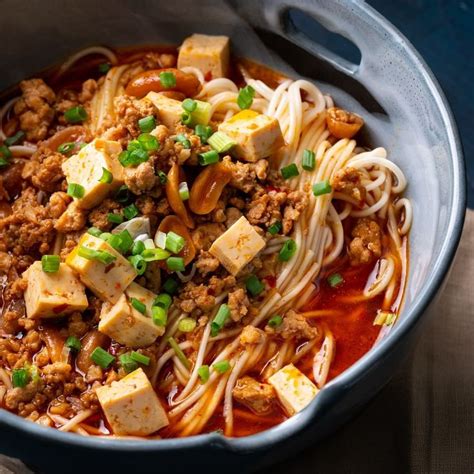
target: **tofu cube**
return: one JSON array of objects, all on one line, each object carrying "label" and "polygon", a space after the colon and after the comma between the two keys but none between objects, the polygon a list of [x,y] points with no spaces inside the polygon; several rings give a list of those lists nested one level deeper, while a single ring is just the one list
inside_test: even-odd
[{"label": "tofu cube", "polygon": [[265,240],[261,237],[244,216],[241,216],[230,228],[214,241],[209,251],[212,255],[216,257],[229,273],[235,275],[254,258],[257,253],[265,247]]},{"label": "tofu cube", "polygon": [[156,432],[169,424],[168,417],[144,371],[140,368],[129,374],[119,381],[115,381],[108,385],[96,388],[96,392],[99,402],[112,429],[114,434],[119,435],[146,436]]},{"label": "tofu cube", "polygon": [[[67,180],[68,184],[73,183],[81,185],[84,189],[84,196],[77,200],[79,207],[86,209],[92,208],[102,202],[107,195],[115,190],[123,184],[123,168],[118,159],[118,155],[122,152],[122,147],[118,142],[100,139],[96,139],[83,148],[77,153],[63,163],[62,168]],[[104,168],[111,172],[113,176],[113,181],[109,184],[100,182]]]},{"label": "tofu cube", "polygon": [[30,318],[47,318],[56,317],[76,311],[84,311],[88,306],[88,301],[85,292],[85,288],[71,269],[64,263],[60,263],[59,270],[54,273],[47,273],[42,270],[42,265],[40,261],[36,261],[23,273],[23,277],[26,278],[28,285],[24,295],[27,316]]},{"label": "tofu cube", "polygon": [[[108,301],[112,303],[116,303],[129,285],[137,275],[136,271],[130,262],[103,240],[86,233],[82,236],[77,245],[67,257],[66,262],[79,276],[80,280],[93,292],[100,298]],[[79,256],[78,251],[81,246],[100,251],[105,251],[116,257],[114,261],[108,265],[96,260],[90,260],[83,257]]]},{"label": "tofu cube", "polygon": [[147,100],[151,101],[157,110],[159,118],[162,124],[172,130],[175,128],[176,124],[181,121],[181,117],[184,111],[182,107],[182,102],[168,97],[162,94],[154,92],[149,92],[144,100]]},{"label": "tofu cube", "polygon": [[227,36],[213,36],[198,34],[195,34],[185,39],[180,48],[177,63],[179,69],[190,66],[199,69],[208,80],[221,77],[227,77],[229,73],[230,54],[229,39]]},{"label": "tofu cube", "polygon": [[269,382],[274,388],[279,399],[287,412],[291,416],[305,408],[314,398],[319,391],[313,382],[292,364],[289,364],[278,371],[269,378]]},{"label": "tofu cube", "polygon": [[268,157],[284,145],[284,141],[278,120],[269,116],[261,114],[251,110],[243,110],[218,126],[218,130],[224,133],[232,139],[237,145],[231,150],[233,155],[243,160],[251,162],[255,162],[262,158]]},{"label": "tofu cube", "polygon": [[[165,327],[156,326],[151,319],[151,308],[156,295],[150,291],[137,284],[132,282],[125,291],[114,306],[107,303],[103,305],[100,317],[99,330],[121,344],[133,348],[137,348],[149,346],[160,336],[164,333]],[[146,313],[142,314],[132,306],[130,302],[131,298],[135,298],[146,305]]]}]

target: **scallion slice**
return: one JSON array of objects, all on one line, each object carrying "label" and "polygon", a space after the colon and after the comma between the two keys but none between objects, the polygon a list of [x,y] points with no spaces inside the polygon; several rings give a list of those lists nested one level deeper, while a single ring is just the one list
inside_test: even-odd
[{"label": "scallion slice", "polygon": [[299,175],[299,173],[296,163],[291,164],[280,169],[281,174],[284,179],[289,179],[291,178]]},{"label": "scallion slice", "polygon": [[156,121],[154,115],[150,115],[145,117],[138,120],[138,126],[141,132],[146,133],[148,133],[152,131],[156,126]]},{"label": "scallion slice", "polygon": [[143,241],[146,250],[147,249],[155,249],[156,247],[153,240],[154,239],[148,238],[147,239]]},{"label": "scallion slice", "polygon": [[92,227],[88,229],[87,233],[96,237],[100,237],[100,236],[102,233],[103,232],[99,229],[95,227]]},{"label": "scallion slice", "polygon": [[84,121],[88,118],[88,115],[84,107],[80,106],[74,106],[65,111],[64,116],[67,122],[70,123],[80,123]]},{"label": "scallion slice", "polygon": [[173,295],[179,287],[179,283],[175,280],[172,278],[168,278],[164,283],[162,287],[163,291],[170,295]]},{"label": "scallion slice", "polygon": [[315,158],[315,154],[312,150],[306,149],[303,151],[302,162],[302,168],[307,171],[311,171],[315,169],[316,163]]},{"label": "scallion slice", "polygon": [[296,253],[297,247],[297,246],[296,242],[292,239],[287,239],[289,240],[286,240],[281,249],[279,253],[279,260],[282,261],[286,261],[290,260],[292,256]]},{"label": "scallion slice", "polygon": [[260,294],[265,288],[265,285],[260,281],[256,275],[250,275],[246,280],[246,287],[248,291],[253,295],[251,296],[256,296]]},{"label": "scallion slice", "polygon": [[241,110],[242,109],[249,109],[252,105],[255,94],[255,91],[252,86],[248,85],[247,86],[239,90],[239,93],[237,99],[237,103]]},{"label": "scallion slice", "polygon": [[206,125],[208,124],[211,117],[211,104],[207,102],[196,100],[197,105],[195,109],[191,114],[192,120],[192,124],[195,125],[199,124]]},{"label": "scallion slice", "polygon": [[152,314],[152,320],[155,325],[160,326],[166,326],[167,320],[167,310],[160,306],[153,306],[151,310]]},{"label": "scallion slice", "polygon": [[140,312],[142,314],[146,314],[146,305],[142,302],[137,299],[132,297],[130,300],[130,302],[133,308]]},{"label": "scallion slice", "polygon": [[185,182],[181,182],[180,184],[179,182],[178,192],[181,199],[182,200],[184,201],[189,199],[189,191],[188,184]]},{"label": "scallion slice", "polygon": [[174,351],[179,360],[180,360],[187,369],[191,369],[191,363],[182,350],[176,341],[173,337],[168,338],[168,342],[170,346]]},{"label": "scallion slice", "polygon": [[167,89],[172,88],[176,86],[176,78],[175,76],[172,72],[166,71],[162,72],[161,72],[159,76],[161,85],[165,88]]},{"label": "scallion slice", "polygon": [[147,366],[150,364],[150,357],[144,355],[138,352],[134,351],[132,351],[130,355],[131,359],[140,364]]},{"label": "scallion slice", "polygon": [[181,272],[185,270],[184,259],[180,257],[171,257],[167,258],[166,263],[168,270],[173,271],[179,271]]},{"label": "scallion slice", "polygon": [[338,286],[344,282],[344,280],[340,273],[336,273],[331,275],[327,278],[327,280],[328,284],[332,287],[334,288]]},{"label": "scallion slice", "polygon": [[174,139],[175,141],[180,143],[185,149],[190,149],[191,147],[191,143],[189,139],[183,134],[178,134]]},{"label": "scallion slice", "polygon": [[123,214],[126,219],[129,220],[137,216],[139,212],[139,211],[135,204],[131,204],[123,209]]},{"label": "scallion slice", "polygon": [[121,239],[120,251],[123,255],[129,252],[133,244],[133,239],[131,235],[127,229],[124,230],[118,234]]},{"label": "scallion slice", "polygon": [[142,146],[146,151],[155,151],[159,149],[160,144],[157,139],[157,138],[152,135],[148,133],[141,133],[143,134],[139,135],[137,139]]},{"label": "scallion slice", "polygon": [[6,160],[10,159],[12,157],[12,153],[10,149],[5,145],[0,145],[0,157],[5,159]]},{"label": "scallion slice", "polygon": [[201,142],[201,144],[206,144],[208,139],[212,134],[212,128],[209,126],[203,125],[198,123],[195,127],[195,134],[200,138]]},{"label": "scallion slice", "polygon": [[49,273],[55,273],[59,270],[60,266],[60,257],[57,255],[43,255],[41,259],[42,269],[44,272]]},{"label": "scallion slice", "polygon": [[108,368],[115,360],[115,357],[110,354],[110,353],[106,351],[101,347],[96,347],[92,353],[91,352],[90,358],[94,363],[104,369]]},{"label": "scallion slice", "polygon": [[110,264],[116,260],[116,256],[113,255],[106,251],[92,249],[84,246],[80,246],[78,250],[78,255],[89,260],[95,260],[100,262],[106,265]]},{"label": "scallion slice", "polygon": [[140,276],[144,274],[146,270],[147,266],[147,263],[141,255],[133,255],[128,258],[129,261],[135,269],[138,275]]},{"label": "scallion slice", "polygon": [[158,231],[155,236],[155,245],[159,248],[165,249],[166,247],[166,238],[167,234],[161,231]]},{"label": "scallion slice", "polygon": [[328,180],[313,184],[312,189],[314,196],[320,196],[326,194],[331,193],[332,189],[332,188]]},{"label": "scallion slice", "polygon": [[72,142],[65,142],[67,143],[62,143],[62,144],[58,146],[57,151],[62,154],[67,156],[68,155],[73,151],[76,145],[76,143]]},{"label": "scallion slice", "polygon": [[230,365],[229,361],[225,360],[223,360],[218,362],[217,362],[212,366],[215,371],[221,374],[225,373],[226,372],[230,369]]},{"label": "scallion slice", "polygon": [[75,198],[80,199],[84,196],[85,192],[85,190],[83,186],[79,184],[75,183],[69,183],[67,187],[67,194],[72,197]]},{"label": "scallion slice", "polygon": [[206,166],[210,164],[217,163],[219,160],[219,155],[217,151],[215,150],[209,150],[209,151],[202,153],[198,154],[199,163],[203,166]]},{"label": "scallion slice", "polygon": [[109,245],[116,250],[120,252],[121,251],[122,241],[122,240],[119,235],[115,234],[110,234],[110,236],[108,236],[106,240]]},{"label": "scallion slice", "polygon": [[269,225],[268,231],[271,235],[275,235],[279,233],[280,232],[282,228],[282,223],[279,221],[275,221],[270,227]]},{"label": "scallion slice", "polygon": [[112,183],[113,179],[113,176],[111,172],[107,169],[103,167],[102,169],[103,171],[101,178],[100,177],[99,182],[106,184],[108,184]]},{"label": "scallion slice", "polygon": [[210,376],[210,372],[209,367],[208,365],[204,365],[198,368],[198,375],[202,384],[206,383],[209,380]]},{"label": "scallion slice", "polygon": [[155,248],[153,249],[145,249],[142,253],[141,255],[143,259],[147,262],[166,260],[170,257],[170,253],[167,251],[159,248]]},{"label": "scallion slice", "polygon": [[160,170],[157,173],[157,175],[159,179],[161,184],[163,185],[167,183],[167,174]]},{"label": "scallion slice", "polygon": [[267,323],[268,325],[269,326],[273,328],[279,327],[282,323],[283,322],[283,318],[279,315],[274,315],[269,319]]},{"label": "scallion slice", "polygon": [[19,369],[14,369],[12,373],[12,384],[14,388],[23,388],[27,385],[30,380],[30,376],[29,371],[25,368],[21,368]]},{"label": "scallion slice", "polygon": [[77,337],[73,336],[69,336],[66,340],[65,342],[65,346],[73,351],[78,352],[80,351],[81,347],[81,342]]},{"label": "scallion slice", "polygon": [[229,151],[236,143],[232,139],[222,132],[217,131],[208,139],[208,143],[217,153],[223,153]]},{"label": "scallion slice", "polygon": [[198,104],[197,103],[195,100],[188,98],[186,98],[182,103],[182,108],[186,111],[190,113],[194,112],[196,109]]},{"label": "scallion slice", "polygon": [[122,215],[113,213],[109,213],[108,212],[107,217],[108,222],[116,224],[118,224],[122,223],[124,219]]},{"label": "scallion slice", "polygon": [[130,197],[130,193],[128,187],[125,185],[120,186],[120,187],[115,194],[114,198],[117,202],[121,203],[125,203],[129,201]]},{"label": "scallion slice", "polygon": [[138,366],[137,362],[132,359],[130,354],[126,353],[119,356],[119,360],[122,367],[125,371],[125,372],[130,373],[137,369],[139,367]]},{"label": "scallion slice", "polygon": [[25,137],[25,133],[21,130],[19,131],[13,135],[8,137],[4,140],[4,144],[8,147],[15,145],[22,141]]},{"label": "scallion slice", "polygon": [[196,327],[196,322],[194,319],[190,318],[184,318],[178,322],[178,329],[182,332],[188,333],[193,331]]},{"label": "scallion slice", "polygon": [[137,240],[133,243],[132,250],[132,255],[139,255],[145,250],[145,246],[143,242],[144,241]]},{"label": "scallion slice", "polygon": [[227,320],[230,316],[230,311],[229,307],[225,304],[221,304],[218,311],[211,324],[211,336],[213,337],[217,336],[217,335],[224,326]]},{"label": "scallion slice", "polygon": [[179,253],[184,247],[185,245],[185,239],[181,236],[171,231],[166,234],[166,239],[165,246],[166,250],[167,250],[175,254]]},{"label": "scallion slice", "polygon": [[155,299],[153,303],[153,306],[159,306],[165,309],[166,310],[168,310],[172,303],[172,299],[170,295],[166,293],[163,293],[158,295]]}]

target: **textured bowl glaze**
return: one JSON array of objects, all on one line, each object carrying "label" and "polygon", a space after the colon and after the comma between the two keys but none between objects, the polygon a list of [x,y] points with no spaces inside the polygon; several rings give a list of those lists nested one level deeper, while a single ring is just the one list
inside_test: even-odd
[{"label": "textured bowl glaze", "polygon": [[[307,76],[332,95],[338,103],[363,115],[367,123],[366,137],[373,145],[387,147],[390,157],[404,170],[409,182],[407,194],[413,202],[414,222],[410,237],[410,272],[402,314],[394,330],[380,343],[348,370],[327,385],[308,408],[284,423],[263,433],[240,439],[227,439],[215,433],[183,439],[151,441],[124,441],[82,437],[41,427],[0,409],[0,451],[23,459],[33,467],[46,472],[95,472],[103,468],[113,472],[144,472],[160,470],[176,473],[196,469],[200,472],[246,472],[277,461],[328,435],[355,414],[390,378],[413,344],[449,271],[462,230],[465,205],[465,180],[462,153],[455,123],[444,96],[432,74],[408,41],[389,23],[364,2],[345,0],[267,0],[191,1],[131,0],[29,1],[2,0],[0,8],[0,42],[3,46],[0,91],[63,59],[69,54],[92,44],[118,45],[179,43],[192,32],[230,35],[234,51],[292,75]],[[338,45],[317,33],[312,20],[350,40],[360,50],[360,64],[342,58],[321,45]]]}]

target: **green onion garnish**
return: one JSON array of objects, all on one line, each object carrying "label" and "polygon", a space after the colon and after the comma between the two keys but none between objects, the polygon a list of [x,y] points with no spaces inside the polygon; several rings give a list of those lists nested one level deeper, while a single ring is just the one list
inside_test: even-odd
[{"label": "green onion garnish", "polygon": [[68,143],[64,143],[58,146],[57,151],[62,154],[65,155],[69,155],[74,149],[76,145],[74,142],[66,142]]},{"label": "green onion garnish", "polygon": [[338,273],[336,273],[331,275],[327,278],[327,280],[328,284],[332,287],[334,288],[338,286],[344,282],[344,280],[342,276]]},{"label": "green onion garnish", "polygon": [[49,273],[55,273],[59,270],[60,266],[60,257],[57,255],[43,255],[41,259],[42,269],[44,272]]},{"label": "green onion garnish", "polygon": [[146,151],[155,151],[159,149],[160,144],[157,139],[157,138],[152,135],[148,133],[142,133],[137,139],[142,146]]},{"label": "green onion garnish", "polygon": [[159,178],[161,184],[163,185],[167,183],[167,174],[160,170],[157,173],[157,175]]},{"label": "green onion garnish", "polygon": [[113,213],[109,213],[108,212],[107,217],[108,222],[116,224],[119,224],[123,222],[123,220],[124,220],[122,215]]},{"label": "green onion garnish", "polygon": [[104,232],[102,233],[101,233],[99,237],[101,240],[108,241],[108,240],[112,235],[112,234],[108,232]]},{"label": "green onion garnish", "polygon": [[309,149],[305,149],[303,153],[302,160],[302,168],[307,171],[311,171],[315,169],[316,164],[315,157],[315,153]]},{"label": "green onion garnish", "polygon": [[69,336],[66,340],[65,342],[65,346],[73,351],[78,352],[81,348],[81,342],[77,337],[73,336]]},{"label": "green onion garnish", "polygon": [[212,134],[212,128],[209,126],[204,125],[200,124],[197,124],[195,128],[195,134],[200,137],[201,143],[201,144],[205,144],[209,138]]},{"label": "green onion garnish", "polygon": [[156,126],[156,121],[154,115],[150,115],[138,120],[138,126],[141,132],[146,133],[148,133],[152,131]]},{"label": "green onion garnish", "polygon": [[282,261],[288,261],[295,253],[297,249],[297,245],[295,241],[292,239],[288,239],[283,245],[279,253],[279,260]]},{"label": "green onion garnish", "polygon": [[208,144],[216,151],[219,153],[224,153],[231,149],[236,143],[229,137],[225,133],[217,131],[208,140]]},{"label": "green onion garnish", "polygon": [[241,110],[242,109],[247,109],[251,107],[255,95],[255,91],[252,86],[248,85],[247,86],[239,90],[239,93],[237,99],[237,103]]},{"label": "green onion garnish", "polygon": [[210,374],[209,366],[208,365],[204,365],[200,367],[199,368],[197,372],[200,379],[201,383],[205,383],[209,380]]},{"label": "green onion garnish", "polygon": [[111,65],[108,63],[101,63],[100,65],[99,63],[98,69],[99,73],[104,74],[105,74],[111,69]]},{"label": "green onion garnish", "polygon": [[123,214],[126,219],[129,220],[137,216],[139,212],[139,211],[135,204],[131,204],[123,209]]},{"label": "green onion garnish", "polygon": [[143,242],[139,240],[138,240],[136,241],[135,241],[132,247],[132,255],[139,255],[145,250],[145,246]]},{"label": "green onion garnish", "polygon": [[332,188],[328,180],[313,184],[312,189],[314,196],[318,196],[330,193],[332,190]]},{"label": "green onion garnish", "polygon": [[101,177],[99,180],[99,182],[106,184],[108,184],[112,183],[113,179],[113,176],[111,172],[107,169],[103,167],[102,170],[103,172]]},{"label": "green onion garnish", "polygon": [[146,150],[142,148],[138,149],[138,148],[131,151],[130,150],[129,158],[129,162],[130,162],[132,166],[136,166],[147,161],[148,161],[149,157],[147,150]]},{"label": "green onion garnish", "polygon": [[188,126],[191,127],[192,123],[192,117],[191,113],[184,111],[181,116],[181,120],[183,124]]},{"label": "green onion garnish", "polygon": [[217,151],[215,150],[211,150],[200,154],[198,154],[199,162],[202,166],[206,166],[210,164],[217,163],[219,160],[219,155]]},{"label": "green onion garnish", "polygon": [[188,98],[186,98],[182,103],[182,108],[186,111],[190,113],[194,112],[196,109],[198,104],[197,103],[195,100]]},{"label": "green onion garnish", "polygon": [[171,252],[176,254],[178,253],[184,248],[185,244],[185,239],[181,236],[171,231],[166,234],[165,248]]},{"label": "green onion garnish", "polygon": [[142,302],[137,299],[132,297],[130,300],[132,307],[138,311],[143,314],[146,314],[146,305]]},{"label": "green onion garnish", "polygon": [[186,149],[190,149],[191,147],[191,143],[189,139],[183,134],[179,134],[173,139],[178,142]]},{"label": "green onion garnish", "polygon": [[164,283],[162,287],[163,291],[170,295],[173,295],[179,287],[179,283],[175,280],[172,278],[168,278]]},{"label": "green onion garnish", "polygon": [[258,277],[254,275],[250,275],[246,280],[246,287],[248,291],[253,295],[251,296],[256,296],[258,295],[264,290],[265,286],[258,278]]},{"label": "green onion garnish", "polygon": [[174,351],[179,360],[180,360],[187,369],[190,369],[191,365],[191,363],[186,356],[176,341],[173,337],[168,338],[168,342],[171,347]]},{"label": "green onion garnish", "polygon": [[166,326],[167,320],[167,310],[160,306],[152,306],[152,320],[155,325],[160,326]]},{"label": "green onion garnish", "polygon": [[183,318],[183,319],[179,321],[178,328],[181,331],[187,333],[192,332],[196,327],[196,322],[194,319],[190,318]]},{"label": "green onion garnish", "polygon": [[103,232],[99,229],[95,227],[92,227],[88,229],[87,233],[96,237],[100,237],[100,236],[102,233]]},{"label": "green onion garnish", "polygon": [[230,311],[229,307],[225,304],[221,304],[218,311],[211,324],[211,336],[214,337],[218,334],[223,327],[227,320],[230,316]]},{"label": "green onion garnish", "polygon": [[130,197],[130,193],[128,187],[125,185],[120,186],[120,187],[115,194],[114,198],[117,202],[121,203],[125,203],[129,201]]},{"label": "green onion garnish", "polygon": [[280,169],[281,174],[284,179],[289,179],[291,178],[299,175],[299,173],[296,163],[291,164]]},{"label": "green onion garnish", "polygon": [[118,251],[121,251],[122,244],[122,240],[120,236],[116,234],[111,234],[105,239],[109,245],[113,248]]},{"label": "green onion garnish", "polygon": [[161,72],[159,76],[161,85],[165,88],[172,88],[176,86],[176,79],[175,75],[171,72]]},{"label": "green onion garnish", "polygon": [[4,140],[4,144],[8,147],[15,145],[24,139],[25,135],[25,133],[21,130],[9,137],[8,137]]},{"label": "green onion garnish", "polygon": [[153,306],[159,306],[165,309],[166,310],[168,310],[172,303],[172,299],[170,295],[166,293],[162,293],[156,297],[153,303]]},{"label": "green onion garnish", "polygon": [[271,235],[275,235],[279,233],[282,228],[282,223],[279,221],[275,221],[270,227],[269,225],[268,231]]},{"label": "green onion garnish", "polygon": [[10,149],[6,146],[4,145],[0,145],[0,157],[5,159],[6,160],[10,159],[12,157],[12,153]]},{"label": "green onion garnish", "polygon": [[282,323],[283,322],[283,318],[279,315],[275,315],[269,319],[267,323],[268,325],[269,326],[273,328],[279,327]]},{"label": "green onion garnish", "polygon": [[119,356],[119,360],[122,367],[125,371],[125,372],[130,373],[137,369],[139,367],[138,366],[137,362],[132,359],[130,354],[126,353]]},{"label": "green onion garnish", "polygon": [[[181,272],[185,270],[184,259],[180,257],[168,257],[166,261],[167,268],[171,271],[179,271]],[[162,249],[157,249],[160,250]]]},{"label": "green onion garnish", "polygon": [[222,374],[226,372],[230,369],[230,364],[227,360],[224,360],[217,362],[212,366],[215,371],[221,374]]},{"label": "green onion garnish", "polygon": [[106,251],[92,249],[84,246],[81,246],[78,250],[78,255],[89,260],[95,260],[100,262],[106,265],[110,264],[116,260],[116,256],[113,255]]},{"label": "green onion garnish", "polygon": [[133,255],[128,258],[129,261],[135,269],[138,275],[140,276],[144,274],[146,270],[147,266],[147,262],[145,261],[141,255]]},{"label": "green onion garnish", "polygon": [[142,252],[141,256],[146,262],[159,261],[164,260],[170,257],[170,253],[167,251],[163,249],[158,248],[155,248],[151,249],[146,249]]},{"label": "green onion garnish", "polygon": [[189,199],[189,191],[188,184],[185,182],[181,182],[180,184],[179,182],[178,192],[181,199],[182,200],[184,201]]},{"label": "green onion garnish", "polygon": [[72,197],[75,198],[80,199],[84,196],[85,192],[85,190],[83,186],[79,184],[75,183],[69,183],[67,189],[67,194]]},{"label": "green onion garnish", "polygon": [[64,116],[67,122],[70,123],[80,123],[84,121],[88,118],[88,115],[84,107],[80,106],[75,106],[65,111]]},{"label": "green onion garnish", "polygon": [[94,363],[104,369],[108,368],[115,360],[115,357],[111,355],[111,354],[100,347],[96,347],[92,353],[91,352],[90,358]]},{"label": "green onion garnish", "polygon": [[10,164],[8,160],[2,157],[0,157],[0,168],[2,168],[9,165]]},{"label": "green onion garnish", "polygon": [[121,239],[120,252],[124,254],[128,252],[131,248],[133,244],[133,239],[131,235],[127,229],[124,230],[117,235],[119,235]]},{"label": "green onion garnish", "polygon": [[12,383],[13,387],[18,388],[23,388],[27,385],[30,380],[30,376],[29,371],[25,368],[22,368],[18,369],[14,369],[12,373]]},{"label": "green onion garnish", "polygon": [[132,351],[130,355],[131,359],[140,364],[147,366],[150,364],[150,357],[144,355],[138,352],[134,351]]}]

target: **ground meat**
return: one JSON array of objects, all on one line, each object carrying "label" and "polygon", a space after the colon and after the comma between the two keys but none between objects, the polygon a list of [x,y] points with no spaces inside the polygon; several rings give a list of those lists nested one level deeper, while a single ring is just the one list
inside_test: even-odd
[{"label": "ground meat", "polygon": [[161,275],[160,262],[156,261],[148,262],[144,276],[146,281],[144,286],[155,293],[159,293],[161,286]]},{"label": "ground meat", "polygon": [[292,191],[287,195],[287,199],[285,207],[283,212],[282,229],[283,234],[288,235],[291,231],[295,222],[297,221],[309,202],[307,193],[300,191]]},{"label": "ground meat", "polygon": [[29,163],[22,159],[13,158],[15,159],[10,159],[10,164],[7,168],[3,167],[0,171],[0,191],[1,199],[8,200],[19,193],[22,189],[23,181],[22,174],[26,163]]},{"label": "ground meat", "polygon": [[228,306],[230,310],[232,320],[236,322],[240,321],[248,312],[248,307],[250,306],[250,302],[245,291],[241,288],[239,288],[234,291],[228,294]]},{"label": "ground meat", "polygon": [[225,211],[225,212],[226,217],[225,224],[228,229],[230,227],[243,215],[241,211],[235,207],[228,207]]},{"label": "ground meat", "polygon": [[266,159],[262,159],[254,163],[245,163],[238,161],[233,162],[228,156],[223,159],[231,171],[232,175],[230,186],[234,187],[246,193],[250,193],[258,184],[258,180],[266,180],[268,169],[268,162]]},{"label": "ground meat", "polygon": [[270,412],[276,400],[276,396],[273,388],[270,384],[261,383],[248,376],[244,376],[238,380],[232,392],[234,399],[241,404],[245,406],[258,415],[263,415]]},{"label": "ground meat", "polygon": [[20,127],[26,134],[26,139],[32,141],[38,141],[44,139],[53,120],[55,115],[53,107],[56,97],[54,91],[41,79],[32,79],[20,82],[20,86],[22,93],[22,97],[15,103],[14,110],[20,121]]},{"label": "ground meat", "polygon": [[209,288],[204,285],[197,285],[191,281],[187,283],[180,293],[180,306],[181,310],[187,313],[190,313],[197,309],[204,311],[209,311],[215,304],[215,296],[209,293]]},{"label": "ground meat", "polygon": [[207,251],[201,250],[195,262],[198,272],[204,275],[216,271],[220,264],[219,260],[212,255]]},{"label": "ground meat", "polygon": [[20,403],[30,402],[33,398],[37,392],[38,387],[36,383],[31,382],[23,388],[18,387],[9,389],[6,394],[4,398],[4,402],[6,407],[11,410],[15,410],[19,408]]},{"label": "ground meat", "polygon": [[153,165],[149,160],[133,168],[124,168],[124,173],[125,183],[132,193],[139,195],[151,190],[157,182],[157,179]]},{"label": "ground meat", "polygon": [[363,217],[365,218],[359,218],[351,234],[353,238],[349,245],[349,255],[352,265],[366,264],[381,256],[382,251],[381,230],[379,225],[375,220]]},{"label": "ground meat", "polygon": [[95,94],[98,88],[97,83],[94,79],[88,79],[83,83],[82,87],[81,92],[79,95],[79,101],[84,104],[91,101]]},{"label": "ground meat", "polygon": [[79,105],[79,100],[77,92],[69,89],[63,89],[57,93],[57,99],[55,105],[55,109],[59,124],[66,125],[69,122],[65,119],[64,114],[69,108],[75,107]]},{"label": "ground meat", "polygon": [[303,339],[313,339],[319,335],[319,332],[317,328],[310,325],[305,317],[293,310],[290,310],[284,315],[282,324],[276,328],[273,328],[267,325],[264,330],[270,334],[277,334],[284,339],[294,339],[298,340]]},{"label": "ground meat", "polygon": [[115,201],[111,199],[105,199],[101,204],[92,210],[89,214],[88,218],[91,225],[100,229],[103,231],[108,231],[112,228],[113,224],[109,222],[107,217],[109,213],[118,213],[121,209],[121,205]]},{"label": "ground meat", "polygon": [[6,274],[10,268],[12,263],[12,258],[8,253],[0,251],[0,274]]},{"label": "ground meat", "polygon": [[263,189],[259,189],[252,197],[251,201],[247,205],[247,211],[246,216],[250,223],[254,225],[261,224],[271,225],[270,223],[277,221],[281,221],[281,212],[280,207],[285,203],[287,196],[285,192],[273,190],[267,192]]},{"label": "ground meat", "polygon": [[343,193],[357,201],[361,205],[365,199],[366,194],[366,190],[361,181],[361,175],[360,171],[351,167],[340,169],[337,173],[336,173],[332,181],[332,186],[335,191]]},{"label": "ground meat", "polygon": [[85,226],[87,218],[87,211],[78,207],[77,201],[71,202],[66,210],[56,222],[55,225],[56,230],[62,233],[65,233],[82,230]]},{"label": "ground meat", "polygon": [[242,346],[254,345],[262,343],[265,340],[266,336],[265,332],[253,326],[249,325],[244,327],[240,336],[240,342]]},{"label": "ground meat", "polygon": [[40,190],[51,193],[53,192],[62,190],[62,184],[65,177],[61,166],[65,159],[63,155],[59,153],[49,151],[48,149],[40,148],[33,156],[29,162],[25,166],[22,173],[23,179],[31,179],[32,184]]},{"label": "ground meat", "polygon": [[219,223],[212,223],[208,224],[199,225],[192,233],[192,239],[197,251],[198,250],[208,250],[216,239],[226,231],[225,226]]},{"label": "ground meat", "polygon": [[138,100],[126,95],[121,95],[115,98],[114,103],[115,110],[119,124],[125,127],[133,138],[137,137],[141,132],[138,126],[138,120],[150,115],[154,115],[155,111],[152,103],[147,100]]},{"label": "ground meat", "polygon": [[63,192],[56,192],[50,196],[49,202],[47,207],[51,216],[52,217],[57,219],[65,212],[69,204],[73,200],[70,196]]}]

